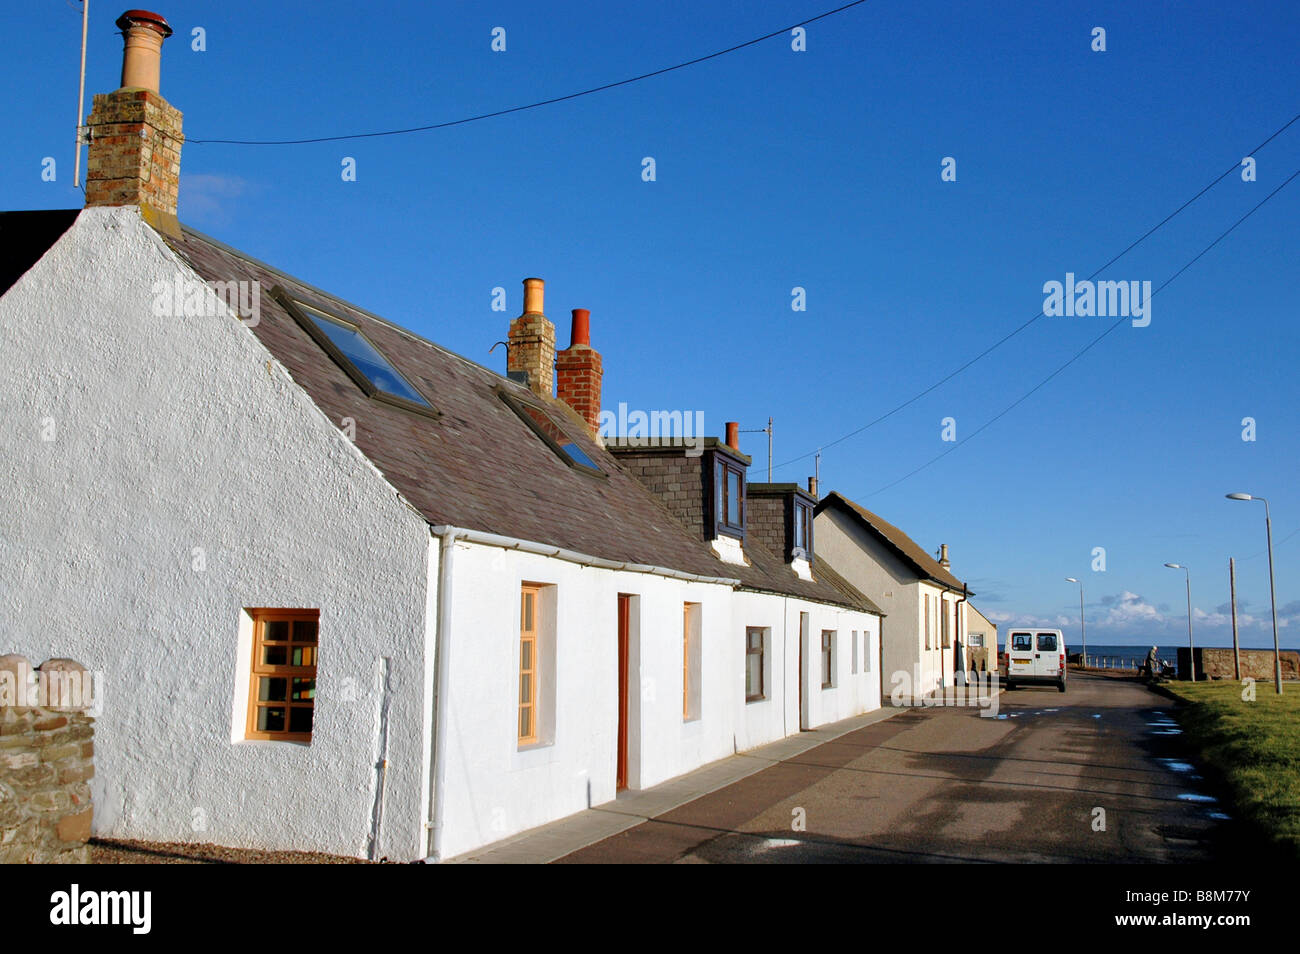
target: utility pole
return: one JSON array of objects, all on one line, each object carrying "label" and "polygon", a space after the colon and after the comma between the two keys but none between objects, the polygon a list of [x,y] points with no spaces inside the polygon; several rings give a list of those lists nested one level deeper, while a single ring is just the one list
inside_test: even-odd
[{"label": "utility pole", "polygon": [[1231,614],[1235,678],[1239,683],[1241,679],[1237,617],[1235,591],[1235,571],[1234,558],[1229,558]]},{"label": "utility pole", "polygon": [[768,448],[768,482],[772,483],[773,425],[773,420],[770,415],[767,428]]}]

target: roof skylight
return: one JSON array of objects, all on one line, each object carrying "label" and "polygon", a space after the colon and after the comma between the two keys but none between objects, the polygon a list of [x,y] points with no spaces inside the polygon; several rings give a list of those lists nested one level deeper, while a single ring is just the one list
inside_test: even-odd
[{"label": "roof skylight", "polygon": [[373,387],[377,391],[424,408],[433,409],[431,405],[355,327],[298,302],[299,306],[312,321],[316,327]]},{"label": "roof skylight", "polygon": [[595,462],[563,429],[550,412],[539,406],[507,396],[503,392],[503,397],[516,413],[568,463],[576,468],[597,474],[603,473]]}]

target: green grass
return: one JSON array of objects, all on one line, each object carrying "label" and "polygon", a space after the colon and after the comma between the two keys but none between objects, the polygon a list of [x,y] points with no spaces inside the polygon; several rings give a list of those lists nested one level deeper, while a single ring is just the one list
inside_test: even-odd
[{"label": "green grass", "polygon": [[1176,713],[1192,746],[1200,750],[1204,763],[1226,781],[1240,817],[1256,826],[1281,849],[1300,858],[1300,684],[1284,684],[1284,694],[1278,697],[1272,683],[1259,682],[1255,686],[1255,702],[1242,700],[1243,686],[1234,682],[1189,683],[1175,682],[1164,686],[1187,704],[1179,707]]}]

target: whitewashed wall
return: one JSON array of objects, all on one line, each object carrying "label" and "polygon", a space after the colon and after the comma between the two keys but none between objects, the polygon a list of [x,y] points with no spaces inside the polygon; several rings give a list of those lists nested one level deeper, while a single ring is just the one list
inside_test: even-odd
[{"label": "whitewashed wall", "polygon": [[[86,210],[58,243],[0,302],[0,351],[7,363],[0,385],[0,477],[5,488],[0,514],[0,646],[35,658],[70,656],[105,674],[106,699],[96,727],[95,830],[98,835],[361,854],[372,822],[379,657],[392,658],[392,732],[383,854],[404,858],[418,856],[421,797],[427,526],[304,395],[246,327],[232,317],[154,317],[152,283],[194,277],[131,208]],[[237,741],[245,703],[236,686],[250,661],[239,649],[242,609],[257,606],[318,607],[321,612],[318,698],[312,744]],[[51,421],[55,439],[41,439]]]},{"label": "whitewashed wall", "polygon": [[[828,626],[872,630],[877,617],[767,594],[732,591],[728,586],[594,568],[537,555],[458,541],[452,558],[449,714],[444,736],[447,747],[443,857],[449,857],[613,799],[616,793],[618,595],[632,595],[629,665],[629,789],[647,788],[732,754],[799,732],[794,638],[801,609]],[[517,742],[519,591],[524,582],[553,586],[554,630],[541,636],[555,639],[555,673],[550,702],[555,708],[553,737],[522,749]],[[682,709],[682,635],[684,602],[702,604],[700,718],[684,721]],[[817,725],[880,706],[875,673],[844,678],[837,690],[818,693]],[[745,703],[745,626],[769,626],[767,700]]]},{"label": "whitewashed wall", "polygon": [[[948,613],[960,613],[964,621],[964,608],[956,611],[952,605],[959,597],[939,586],[919,580],[914,570],[874,536],[862,528],[854,521],[831,508],[817,515],[815,529],[818,551],[827,558],[846,579],[874,601],[886,614],[884,625],[884,672],[883,689],[886,699],[893,692],[896,674],[904,674],[907,686],[922,694],[934,691],[941,684],[952,685],[953,648],[942,649],[942,625],[935,616],[929,650],[925,648],[925,598],[943,597]],[[962,621],[950,633],[964,632]]]}]

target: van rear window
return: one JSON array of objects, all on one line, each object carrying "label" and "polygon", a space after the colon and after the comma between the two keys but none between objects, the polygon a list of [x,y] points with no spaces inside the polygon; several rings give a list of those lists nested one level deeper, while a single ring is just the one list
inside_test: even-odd
[{"label": "van rear window", "polygon": [[1053,633],[1038,633],[1038,650],[1045,652],[1057,652],[1057,635]]},{"label": "van rear window", "polygon": [[1032,651],[1033,647],[1032,640],[1032,634],[1028,633],[1011,633],[1011,651]]}]

